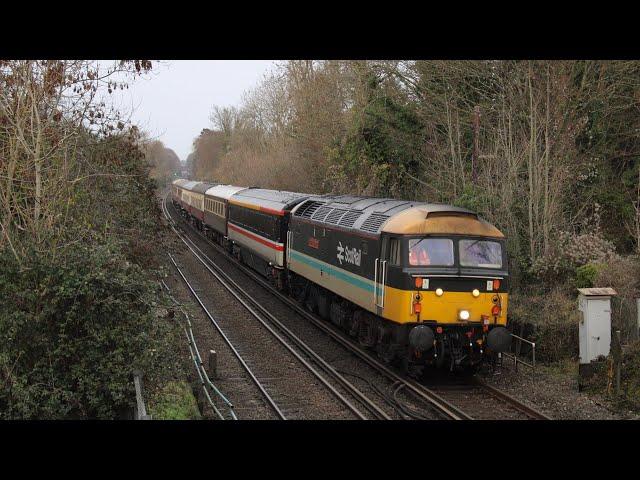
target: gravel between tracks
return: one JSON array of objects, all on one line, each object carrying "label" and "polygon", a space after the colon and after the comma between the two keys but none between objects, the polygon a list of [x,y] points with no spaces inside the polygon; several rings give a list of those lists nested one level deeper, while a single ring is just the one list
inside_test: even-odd
[{"label": "gravel between tracks", "polygon": [[500,374],[483,377],[486,382],[502,390],[520,400],[528,403],[554,419],[563,420],[603,420],[640,419],[637,415],[630,412],[626,414],[617,413],[608,408],[604,399],[599,396],[577,391],[577,365],[568,364],[559,366],[540,366],[536,368],[535,374],[525,367],[520,367],[517,373],[512,365],[508,364],[509,360],[505,359],[505,365],[502,369]]},{"label": "gravel between tracks", "polygon": [[265,386],[287,418],[296,419],[350,419],[355,418],[338,399],[289,352],[251,315],[207,272],[189,251],[180,255],[177,260],[190,274],[189,280],[209,310],[258,378]]},{"label": "gravel between tracks", "polygon": [[[197,345],[204,362],[206,362],[209,350],[213,350],[217,353],[218,371],[219,379],[212,379],[221,392],[233,403],[237,416],[242,419],[276,419],[275,415],[253,383],[250,378],[194,299],[171,263],[171,273],[165,281],[177,301],[181,303],[189,315]],[[204,401],[202,390],[198,388],[197,393],[203,407],[203,416],[209,419],[216,418],[208,402]],[[214,401],[219,408],[224,409],[222,402],[212,395]],[[194,370],[193,377],[197,377]]]}]

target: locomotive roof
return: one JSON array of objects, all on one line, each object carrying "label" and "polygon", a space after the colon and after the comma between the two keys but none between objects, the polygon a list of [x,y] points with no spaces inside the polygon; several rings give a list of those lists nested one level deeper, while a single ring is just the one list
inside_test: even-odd
[{"label": "locomotive roof", "polygon": [[234,194],[246,189],[246,187],[242,187],[230,185],[224,185],[220,184],[208,189],[205,193],[206,196],[211,196],[221,198],[227,200]]},{"label": "locomotive roof", "polygon": [[495,226],[481,219],[474,213],[468,210],[447,205],[433,204],[422,204],[405,210],[397,214],[383,225],[382,231],[390,233],[405,234],[446,234],[469,235],[501,238],[505,237]]},{"label": "locomotive roof", "polygon": [[403,234],[416,234],[451,233],[503,237],[502,233],[490,224],[479,219],[475,213],[467,209],[444,204],[438,204],[381,198],[345,195],[324,195],[310,197],[293,211],[294,217],[304,218],[321,224],[362,231],[368,234],[379,234],[383,232]]},{"label": "locomotive roof", "polygon": [[191,189],[193,192],[200,193],[204,194],[206,191],[210,189],[216,185],[215,183],[200,182],[199,181],[197,185],[196,185]]},{"label": "locomotive roof", "polygon": [[189,181],[185,179],[184,179],[177,179],[173,181],[172,184],[180,187],[185,186],[183,185]]},{"label": "locomotive roof", "polygon": [[229,199],[229,203],[244,206],[250,208],[271,211],[274,213],[283,213],[284,210],[289,209],[309,197],[309,194],[295,192],[272,190],[256,188],[247,188],[232,195]]}]

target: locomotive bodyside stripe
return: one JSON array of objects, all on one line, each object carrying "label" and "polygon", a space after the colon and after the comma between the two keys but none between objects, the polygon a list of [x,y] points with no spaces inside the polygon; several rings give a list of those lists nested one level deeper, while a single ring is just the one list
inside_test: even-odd
[{"label": "locomotive bodyside stripe", "polygon": [[310,257],[303,253],[297,251],[291,250],[289,256],[289,269],[294,272],[325,288],[371,312],[375,312],[375,308],[373,300],[373,283],[362,277],[332,267],[328,264],[322,261]]},{"label": "locomotive bodyside stripe", "polygon": [[334,267],[329,264],[313,258],[292,249],[290,249],[290,257],[318,270],[323,270],[333,277],[341,280],[361,289],[373,294],[374,290],[373,281],[339,268]]}]

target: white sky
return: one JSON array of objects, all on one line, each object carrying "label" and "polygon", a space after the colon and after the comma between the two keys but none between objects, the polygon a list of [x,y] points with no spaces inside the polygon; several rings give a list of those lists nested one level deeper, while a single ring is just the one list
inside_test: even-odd
[{"label": "white sky", "polygon": [[180,60],[174,61],[153,62],[153,68],[150,74],[129,83],[129,90],[125,90],[118,102],[113,102],[124,112],[132,112],[131,121],[174,151],[183,162],[191,151],[193,141],[203,128],[210,128],[211,124],[209,117],[213,105],[224,106],[239,105],[243,92],[255,86],[274,65],[274,61],[222,60],[217,61],[201,60]]}]

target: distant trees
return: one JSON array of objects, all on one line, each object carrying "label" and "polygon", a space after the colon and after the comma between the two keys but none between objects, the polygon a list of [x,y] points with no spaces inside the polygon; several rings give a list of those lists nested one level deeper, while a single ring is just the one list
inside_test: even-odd
[{"label": "distant trees", "polygon": [[172,149],[166,148],[162,141],[154,140],[147,142],[144,146],[145,158],[151,167],[150,176],[156,180],[162,186],[172,179],[175,173],[179,172],[181,166],[180,159]]},{"label": "distant trees", "polygon": [[257,87],[246,94],[239,109],[214,109],[212,130],[205,130],[195,143],[194,156],[200,166],[195,175],[213,177],[223,181],[320,192],[355,192],[461,204],[474,208],[505,231],[510,239],[510,251],[525,271],[538,259],[551,255],[560,232],[579,232],[590,225],[595,211],[600,211],[602,233],[624,251],[638,250],[640,244],[639,195],[640,62],[556,61],[291,61],[282,63]]},{"label": "distant trees", "polygon": [[215,131],[208,129],[203,129],[199,137],[194,140],[193,147],[193,153],[191,170],[193,178],[204,180],[214,180],[216,169],[222,157],[227,152],[227,146],[225,133],[221,131]]}]

